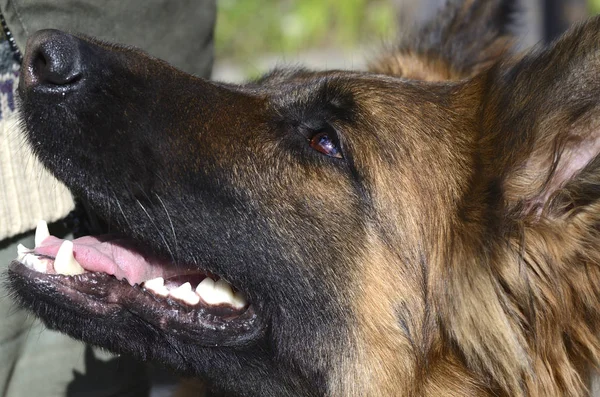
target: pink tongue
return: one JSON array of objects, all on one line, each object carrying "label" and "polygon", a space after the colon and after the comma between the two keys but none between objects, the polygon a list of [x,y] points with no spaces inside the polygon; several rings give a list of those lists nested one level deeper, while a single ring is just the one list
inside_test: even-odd
[{"label": "pink tongue", "polygon": [[[168,275],[166,269],[172,266],[170,262],[153,257],[144,255],[139,249],[126,241],[107,236],[87,236],[73,240],[75,258],[85,270],[96,272],[101,272],[113,275],[118,279],[126,279],[131,285],[158,277],[166,278],[177,273],[176,269],[171,269]],[[55,257],[63,240],[50,235],[41,245],[33,250],[37,254]],[[180,274],[183,269],[179,269]]]}]

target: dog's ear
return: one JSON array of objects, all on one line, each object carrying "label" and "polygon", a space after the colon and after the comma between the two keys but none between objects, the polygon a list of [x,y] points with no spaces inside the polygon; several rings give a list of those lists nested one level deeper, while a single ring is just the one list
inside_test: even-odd
[{"label": "dog's ear", "polygon": [[505,53],[510,51],[514,40],[511,30],[516,0],[448,0],[445,5],[435,17],[401,35],[399,43],[394,50],[369,66],[371,71],[413,79],[430,81],[457,80],[474,75],[493,64]]},{"label": "dog's ear", "polygon": [[472,367],[487,374],[511,396],[536,395],[584,395],[578,367],[582,362],[596,363],[599,356],[600,298],[600,148],[600,16],[571,29],[548,48],[535,50],[516,60],[497,65],[462,85],[484,91],[482,105],[473,123],[479,130],[479,154],[473,157],[475,173],[471,179],[472,193],[465,200],[465,226],[452,250],[453,259],[444,261],[442,280],[447,293],[440,304],[443,322]]},{"label": "dog's ear", "polygon": [[547,214],[570,210],[600,198],[600,159],[596,159],[600,152],[600,18],[596,17],[572,29],[549,48],[532,52],[508,68],[499,65],[493,72],[483,112],[483,127],[482,156],[491,168],[488,173],[497,177],[509,212],[519,217],[530,215],[537,217],[543,212]]}]

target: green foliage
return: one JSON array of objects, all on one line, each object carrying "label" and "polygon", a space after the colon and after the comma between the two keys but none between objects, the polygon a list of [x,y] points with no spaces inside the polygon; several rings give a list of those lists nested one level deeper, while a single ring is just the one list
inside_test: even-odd
[{"label": "green foliage", "polygon": [[592,14],[596,14],[600,13],[600,0],[589,0],[589,7]]},{"label": "green foliage", "polygon": [[395,23],[395,14],[391,2],[384,0],[217,0],[218,14],[216,33],[216,49],[217,57],[247,59],[262,53],[289,53],[309,48],[328,48],[351,47],[380,38],[389,38],[394,33]]}]

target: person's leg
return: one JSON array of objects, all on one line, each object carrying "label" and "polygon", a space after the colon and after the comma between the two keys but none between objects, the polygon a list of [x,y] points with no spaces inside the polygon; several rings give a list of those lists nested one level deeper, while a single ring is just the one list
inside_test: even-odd
[{"label": "person's leg", "polygon": [[[8,396],[8,391],[11,379],[15,371],[19,357],[29,336],[28,333],[33,323],[33,319],[28,317],[27,313],[17,308],[9,297],[4,283],[0,283],[0,322],[1,320],[0,332],[0,396]],[[33,234],[28,235],[0,242],[0,274],[6,275],[6,269],[11,260],[15,257],[18,244],[31,245],[33,240]]]}]

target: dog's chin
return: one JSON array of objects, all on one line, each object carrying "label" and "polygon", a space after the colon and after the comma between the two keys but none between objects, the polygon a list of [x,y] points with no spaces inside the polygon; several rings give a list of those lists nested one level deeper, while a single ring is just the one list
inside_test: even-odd
[{"label": "dog's chin", "polygon": [[[51,328],[60,330],[74,337],[119,353],[130,353],[144,359],[157,358],[152,346],[164,345],[165,339],[172,343],[181,343],[187,346],[208,347],[222,346],[241,347],[257,343],[264,334],[264,319],[259,314],[255,304],[246,300],[245,295],[216,275],[189,267],[181,266],[148,254],[148,249],[108,237],[87,237],[68,242],[49,236],[38,246],[31,250],[21,246],[16,260],[11,263],[9,270],[9,283],[15,296],[23,306],[28,307]],[[182,362],[168,363],[181,368]]]}]

